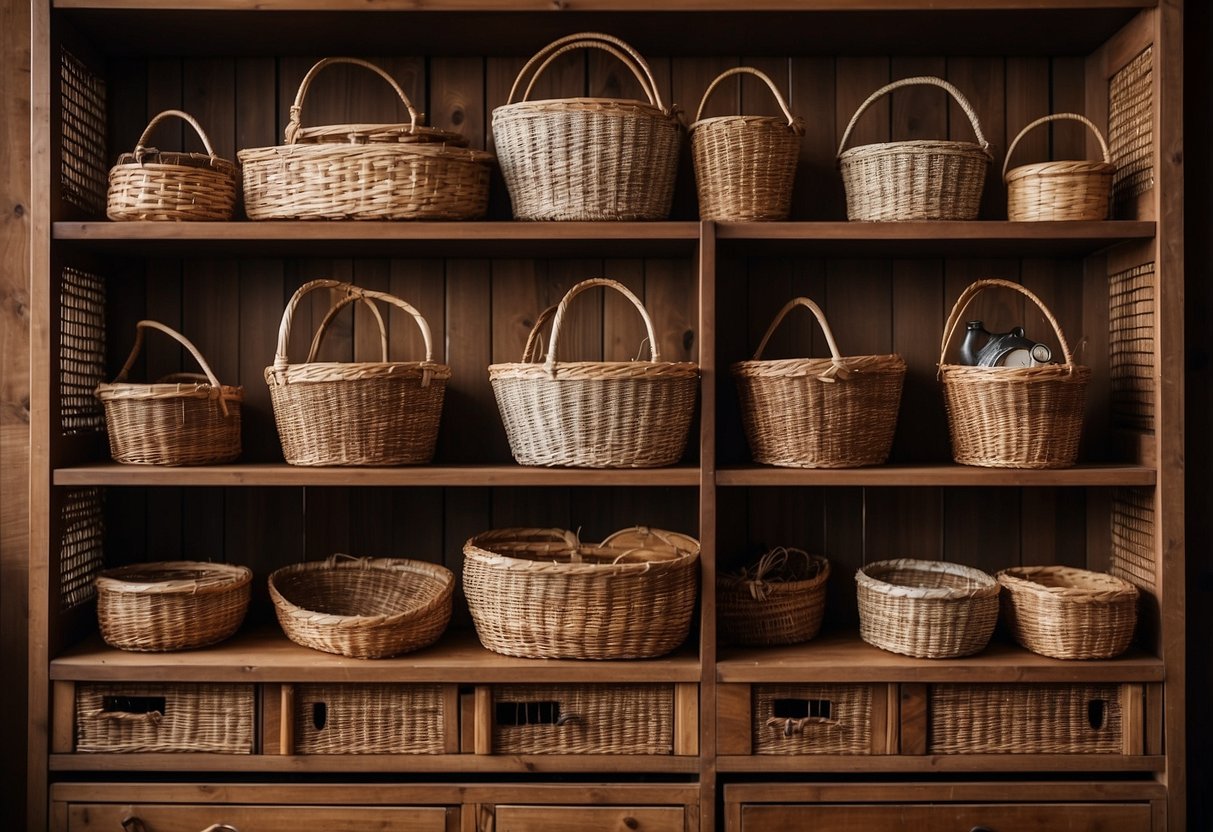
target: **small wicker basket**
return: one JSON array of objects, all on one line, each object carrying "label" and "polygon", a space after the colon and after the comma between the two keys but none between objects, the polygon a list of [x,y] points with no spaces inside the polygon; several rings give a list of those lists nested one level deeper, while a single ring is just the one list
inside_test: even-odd
[{"label": "small wicker basket", "polygon": [[[123,153],[109,172],[107,198],[107,217],[116,221],[226,221],[232,218],[238,194],[237,170],[234,163],[217,156],[206,133],[193,117],[179,110],[166,110],[155,116],[141,135],[132,153]],[[156,126],[168,117],[176,117],[185,121],[196,131],[206,150],[205,154],[186,152],[162,152],[146,144]]]},{"label": "small wicker basket", "polygon": [[291,641],[316,650],[358,658],[385,658],[421,649],[437,641],[447,627],[452,611],[454,575],[442,565],[417,560],[386,558],[359,558],[336,554],[323,561],[300,563],[281,568],[269,575],[269,590],[280,626]]},{"label": "small wicker basket", "polygon": [[1139,592],[1136,586],[1116,576],[1065,566],[1027,566],[1007,569],[997,573],[996,578],[1003,588],[1002,599],[1003,617],[1016,641],[1032,652],[1060,659],[1099,659],[1115,657],[1126,650],[1132,639],[1136,624]]},{"label": "small wicker basket", "polygon": [[920,658],[949,658],[971,655],[984,649],[991,638],[999,613],[999,585],[994,578],[977,569],[951,562],[898,559],[868,564],[856,573],[861,636],[864,641],[887,651]]},{"label": "small wicker basket", "polygon": [[[920,76],[903,79],[880,88],[861,105],[848,123],[839,146],[838,158],[846,193],[848,219],[863,221],[969,220],[977,218],[987,167],[993,159],[976,114],[969,102],[955,86],[937,77]],[[868,144],[843,151],[860,116],[880,97],[899,88],[912,85],[935,85],[947,91],[967,115],[976,135],[977,143],[941,140],[917,140]]]},{"label": "small wicker basket", "polygon": [[[789,213],[793,186],[804,125],[802,120],[792,115],[785,100],[772,80],[760,70],[750,67],[736,67],[725,71],[714,80],[704,94],[694,121],[689,127],[701,219],[723,221],[776,221],[786,219]],[[738,74],[751,74],[763,81],[770,89],[785,117],[733,115],[703,119],[702,114],[709,97],[723,80]]]},{"label": "small wicker basket", "polygon": [[[1107,218],[1113,178],[1117,167],[1111,162],[1109,149],[1103,136],[1094,124],[1082,115],[1071,113],[1047,115],[1030,123],[1011,142],[1004,161],[1003,178],[1007,186],[1008,202],[1008,219],[1012,221],[1099,221]],[[1011,156],[1022,137],[1036,127],[1056,120],[1075,120],[1087,126],[1098,140],[1103,156],[1103,161],[1058,161],[1029,164],[1007,170]]]},{"label": "small wicker basket", "polygon": [[[137,323],[135,345],[114,382],[97,385],[95,395],[104,405],[111,455],[115,461],[131,464],[195,465],[230,462],[241,454],[241,406],[244,388],[221,385],[202,355],[184,335],[158,322],[145,320]],[[169,335],[187,349],[205,374],[179,373],[170,375],[152,384],[128,383],[127,378],[141,350],[147,328]]]},{"label": "small wicker basket", "polygon": [[128,651],[153,652],[192,649],[217,644],[232,636],[243,622],[250,598],[252,572],[248,567],[220,563],[177,561],[128,565],[101,572],[94,580],[97,591],[97,614],[102,638],[110,646]]},{"label": "small wicker basket", "polygon": [[738,645],[766,645],[799,643],[813,639],[820,631],[826,600],[826,585],[830,571],[829,561],[825,557],[794,548],[777,547],[765,554],[754,564],[734,573],[718,576],[716,583],[718,622],[718,631],[723,639]]}]

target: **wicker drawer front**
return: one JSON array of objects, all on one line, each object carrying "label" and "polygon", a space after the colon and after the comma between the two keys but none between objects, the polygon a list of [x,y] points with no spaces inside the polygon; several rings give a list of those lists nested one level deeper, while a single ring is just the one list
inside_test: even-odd
[{"label": "wicker drawer front", "polygon": [[674,690],[672,685],[628,684],[624,685],[503,685],[491,689],[492,752],[506,754],[632,754],[673,755],[674,731]]},{"label": "wicker drawer front", "polygon": [[76,686],[75,713],[75,751],[80,752],[156,753],[161,752],[206,752],[249,754],[253,751],[255,731],[255,709],[254,686],[235,684],[98,684],[82,683]]},{"label": "wicker drawer front", "polygon": [[[444,832],[457,826],[458,809],[443,807],[278,806],[102,803],[72,803],[67,811],[68,823],[66,832],[112,832],[124,830],[131,832],[198,832],[215,824],[224,824],[235,829],[262,832],[301,832],[305,830],[322,830],[326,832],[364,832],[371,829],[387,832]],[[450,815],[457,816],[453,826],[447,826]],[[128,818],[137,818],[140,823],[126,822]]]},{"label": "wicker drawer front", "polygon": [[1142,832],[1151,828],[1151,811],[1148,804],[963,804],[945,805],[897,804],[871,805],[741,805],[741,832],[787,832],[791,830],[829,830],[833,832],[903,832],[909,828],[920,832],[963,832],[980,829],[990,832]]},{"label": "wicker drawer front", "polygon": [[446,724],[443,687],[439,685],[375,684],[305,684],[296,686],[294,722],[295,754],[438,754],[444,752],[446,731],[458,728]]},{"label": "wicker drawer front", "polygon": [[755,754],[789,755],[810,754],[872,754],[872,688],[866,685],[811,685],[807,684],[773,685],[754,685],[752,689],[752,749]]},{"label": "wicker drawer front", "polygon": [[685,813],[683,807],[647,806],[634,807],[616,806],[503,806],[496,806],[494,832],[567,832],[572,829],[581,832],[679,832],[685,832]]}]

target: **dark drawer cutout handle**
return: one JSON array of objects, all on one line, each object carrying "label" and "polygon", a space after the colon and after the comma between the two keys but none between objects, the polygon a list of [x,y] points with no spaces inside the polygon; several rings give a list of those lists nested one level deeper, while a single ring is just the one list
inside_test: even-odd
[{"label": "dark drawer cutout handle", "polygon": [[827,699],[811,699],[785,698],[772,700],[772,716],[779,719],[813,719],[830,720],[832,716],[832,701]]},{"label": "dark drawer cutout handle", "polygon": [[102,712],[108,713],[143,714],[156,713],[163,716],[166,711],[166,698],[153,696],[102,696]]},{"label": "dark drawer cutout handle", "polygon": [[495,707],[495,724],[500,727],[520,727],[536,725],[549,725],[562,726],[574,722],[580,722],[581,718],[575,714],[561,712],[560,702],[554,701],[542,701],[522,702],[498,701]]},{"label": "dark drawer cutout handle", "polygon": [[1098,731],[1104,728],[1107,722],[1108,702],[1103,699],[1093,699],[1088,704],[1088,722],[1092,730]]},{"label": "dark drawer cutout handle", "polygon": [[327,721],[327,704],[324,702],[314,702],[312,709],[312,719],[313,725],[316,730],[322,730],[326,727]]}]

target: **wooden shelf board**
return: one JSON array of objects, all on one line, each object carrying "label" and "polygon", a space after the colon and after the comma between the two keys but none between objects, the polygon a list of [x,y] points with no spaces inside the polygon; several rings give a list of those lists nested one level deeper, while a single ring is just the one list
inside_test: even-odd
[{"label": "wooden shelf board", "polygon": [[291,756],[260,754],[243,755],[183,752],[152,754],[103,753],[50,755],[50,769],[56,771],[149,771],[351,773],[402,772],[455,774],[480,772],[511,773],[633,772],[638,773],[697,773],[700,766],[699,757],[636,755],[403,755],[297,755]]},{"label": "wooden shelf board", "polygon": [[716,472],[716,483],[722,486],[1061,486],[1087,487],[1094,486],[1153,486],[1156,482],[1156,470],[1151,467],[1127,464],[1083,464],[1064,469],[1019,469],[985,468],[948,463],[936,464],[898,464],[846,469],[807,469],[752,465],[724,466]]},{"label": "wooden shelf board", "polygon": [[1077,755],[1047,754],[880,756],[847,756],[822,754],[789,756],[771,755],[723,756],[717,757],[717,770],[723,772],[836,772],[841,773],[864,772],[916,773],[937,772],[973,773],[978,772],[1152,772],[1165,770],[1165,758],[1161,756],[1129,756],[1098,754]]}]

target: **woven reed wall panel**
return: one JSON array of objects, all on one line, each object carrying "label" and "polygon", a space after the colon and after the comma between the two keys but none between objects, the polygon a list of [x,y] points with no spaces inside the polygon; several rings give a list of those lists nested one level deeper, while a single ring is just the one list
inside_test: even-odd
[{"label": "woven reed wall panel", "polygon": [[1109,109],[1108,142],[1113,162],[1117,168],[1113,182],[1113,201],[1117,209],[1132,202],[1138,196],[1154,186],[1153,140],[1152,47],[1148,47],[1112,77],[1109,88]]},{"label": "woven reed wall panel", "polygon": [[295,724],[296,753],[301,754],[438,754],[444,751],[445,722],[441,685],[375,684],[354,685],[330,684],[305,684],[296,687]]},{"label": "woven reed wall panel", "polygon": [[59,383],[61,430],[67,435],[101,431],[105,425],[103,405],[94,396],[95,387],[105,379],[105,286],[101,276],[67,266],[63,271],[60,293]]},{"label": "woven reed wall panel", "polygon": [[108,170],[106,163],[106,91],[103,79],[89,71],[86,65],[66,50],[61,50],[60,61],[61,143],[61,185],[63,199],[91,214],[99,215],[104,213],[106,199]]},{"label": "woven reed wall panel", "polygon": [[1154,402],[1155,398],[1155,272],[1153,263],[1147,263],[1110,276],[1110,371],[1112,386],[1112,418],[1116,426],[1152,431],[1155,426]]},{"label": "woven reed wall panel", "polygon": [[[758,754],[787,755],[800,754],[871,754],[871,727],[872,689],[866,685],[754,685],[752,707],[753,753]],[[780,717],[776,703],[780,700],[828,702],[829,714],[810,714],[808,718]]]},{"label": "woven reed wall panel", "polygon": [[1142,589],[1152,593],[1156,590],[1158,566],[1155,553],[1155,515],[1153,490],[1145,488],[1117,488],[1114,493],[1112,517],[1112,556],[1110,572],[1133,583]]},{"label": "woven reed wall panel", "polygon": [[59,549],[59,593],[61,610],[68,610],[94,599],[96,595],[93,579],[104,566],[104,536],[102,492],[98,487],[70,490],[64,498],[60,514],[61,534]]}]

